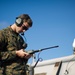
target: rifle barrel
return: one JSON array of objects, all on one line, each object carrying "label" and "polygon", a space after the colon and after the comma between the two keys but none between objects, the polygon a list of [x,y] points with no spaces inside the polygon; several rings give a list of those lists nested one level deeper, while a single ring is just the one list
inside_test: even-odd
[{"label": "rifle barrel", "polygon": [[44,49],[34,50],[28,51],[29,54],[33,54],[38,52],[42,52],[41,51],[53,48],[56,48],[60,46],[51,46],[53,47],[42,48]]}]

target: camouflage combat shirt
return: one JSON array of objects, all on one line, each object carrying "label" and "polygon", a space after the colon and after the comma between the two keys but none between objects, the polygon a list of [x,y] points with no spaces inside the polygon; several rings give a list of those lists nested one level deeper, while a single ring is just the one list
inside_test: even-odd
[{"label": "camouflage combat shirt", "polygon": [[25,59],[20,58],[17,56],[16,55],[16,50],[18,50],[22,49],[22,48],[24,41],[22,37],[23,36],[21,36],[13,31],[10,26],[2,30],[0,30],[0,62],[2,59],[2,63],[1,66],[3,67],[0,67],[0,75],[25,75],[25,68],[24,61]]}]

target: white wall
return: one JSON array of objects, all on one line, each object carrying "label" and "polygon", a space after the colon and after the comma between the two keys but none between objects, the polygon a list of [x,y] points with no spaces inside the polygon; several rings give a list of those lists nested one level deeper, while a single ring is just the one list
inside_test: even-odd
[{"label": "white wall", "polygon": [[[61,62],[62,60],[62,66],[61,64],[60,70],[58,75],[75,75],[75,55],[71,55],[69,56],[58,58],[52,59],[43,61],[38,63],[36,67],[34,69],[34,75],[38,75],[36,74],[41,75],[45,75],[40,73],[46,73],[46,75],[57,75],[54,73],[55,71],[58,72],[55,70],[59,70],[55,67],[55,63],[57,62]],[[67,69],[68,73],[66,71]],[[33,64],[32,63],[32,65],[33,65]],[[57,65],[57,67],[58,67],[58,66]],[[32,73],[32,75],[33,75],[33,74]]]}]

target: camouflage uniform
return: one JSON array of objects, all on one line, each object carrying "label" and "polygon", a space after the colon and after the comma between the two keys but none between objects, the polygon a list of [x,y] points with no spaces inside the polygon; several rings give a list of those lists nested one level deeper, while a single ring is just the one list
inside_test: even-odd
[{"label": "camouflage uniform", "polygon": [[22,49],[23,43],[24,45],[24,40],[23,39],[20,35],[16,33],[9,27],[5,28],[7,29],[0,30],[0,75],[26,75],[25,66],[24,64],[26,64],[27,60],[20,58],[17,56],[16,55],[16,50],[18,50]]}]

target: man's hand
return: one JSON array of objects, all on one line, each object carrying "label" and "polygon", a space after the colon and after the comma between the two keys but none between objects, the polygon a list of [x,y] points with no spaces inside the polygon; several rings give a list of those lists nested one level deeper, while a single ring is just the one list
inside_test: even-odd
[{"label": "man's hand", "polygon": [[23,49],[16,51],[16,55],[21,58],[29,59],[32,55],[24,51],[24,49]]}]

